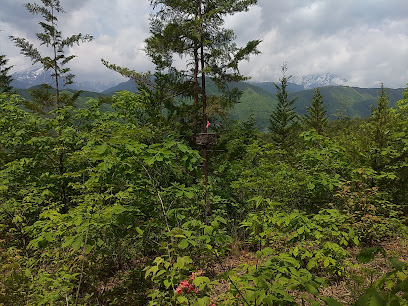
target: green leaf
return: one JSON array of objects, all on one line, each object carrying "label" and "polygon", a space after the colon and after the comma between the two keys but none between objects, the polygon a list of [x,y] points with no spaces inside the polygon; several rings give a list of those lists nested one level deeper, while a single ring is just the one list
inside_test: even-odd
[{"label": "green leaf", "polygon": [[344,305],[332,298],[322,297],[321,297],[321,298],[325,303],[326,301],[326,305],[331,306],[342,306]]},{"label": "green leaf", "polygon": [[119,204],[115,204],[112,208],[112,211],[116,214],[121,214],[126,211],[128,210],[123,206]]},{"label": "green leaf", "polygon": [[152,266],[146,270],[145,275],[146,280],[147,278],[151,273],[152,275],[153,276],[154,276],[158,270],[160,268],[157,266]]},{"label": "green leaf", "polygon": [[83,242],[84,237],[85,236],[82,235],[78,236],[75,240],[72,245],[72,248],[75,250],[79,250]]},{"label": "green leaf", "polygon": [[193,199],[194,195],[194,192],[188,191],[189,192],[185,192],[185,196],[189,199]]},{"label": "green leaf", "polygon": [[198,298],[197,300],[197,304],[200,306],[206,306],[210,304],[211,302],[210,298],[208,297],[204,297],[202,298]]},{"label": "green leaf", "polygon": [[92,245],[87,244],[85,250],[85,254],[88,254],[92,251],[93,247]]},{"label": "green leaf", "polygon": [[298,256],[299,252],[299,248],[297,247],[295,247],[292,252],[292,253],[296,258]]},{"label": "green leaf", "polygon": [[186,238],[186,236],[182,234],[177,234],[173,236],[176,238]]},{"label": "green leaf", "polygon": [[370,262],[374,259],[375,255],[379,253],[384,251],[383,248],[379,247],[372,247],[368,248],[363,248],[360,252],[356,257],[357,261],[361,263],[366,263]]},{"label": "green leaf", "polygon": [[317,267],[317,263],[315,259],[311,259],[308,263],[307,265],[307,269],[310,270],[316,267]]},{"label": "green leaf", "polygon": [[177,297],[177,301],[181,304],[188,304],[188,299],[186,297],[179,295]]},{"label": "green leaf", "polygon": [[177,263],[174,265],[176,266],[180,269],[184,268],[185,264],[185,259],[182,257],[178,257],[177,259]]},{"label": "green leaf", "polygon": [[188,247],[188,243],[187,239],[184,239],[180,241],[178,245],[181,249],[186,249]]},{"label": "green leaf", "polygon": [[198,287],[202,284],[208,284],[210,283],[210,279],[208,277],[200,276],[198,277],[197,277],[193,280],[193,284],[197,287]]},{"label": "green leaf", "polygon": [[76,237],[66,237],[64,243],[62,245],[63,249],[64,248],[71,245],[73,242],[75,238]]},{"label": "green leaf", "polygon": [[171,286],[171,282],[169,280],[165,279],[163,282],[163,283],[167,289]]},{"label": "green leaf", "polygon": [[75,226],[79,226],[82,222],[82,217],[80,214],[75,220],[74,218],[74,222]]},{"label": "green leaf", "polygon": [[53,234],[49,232],[48,232],[44,234],[44,238],[49,242],[55,241],[54,240],[55,238]]},{"label": "green leaf", "polygon": [[26,269],[25,272],[25,276],[27,277],[31,277],[31,273],[30,269]]},{"label": "green leaf", "polygon": [[188,152],[189,148],[185,145],[180,143],[177,144],[178,149],[184,153],[184,152]]},{"label": "green leaf", "polygon": [[107,150],[108,146],[106,142],[102,143],[104,144],[95,147],[94,151],[99,154],[101,155],[105,153]]},{"label": "green leaf", "polygon": [[315,184],[311,182],[310,181],[307,185],[307,187],[310,191],[311,190],[315,189]]},{"label": "green leaf", "polygon": [[105,242],[101,239],[99,237],[96,243],[98,247],[101,247],[104,243]]},{"label": "green leaf", "polygon": [[317,295],[319,294],[318,287],[315,283],[310,282],[306,283],[305,282],[304,286],[307,292],[314,294],[312,295]]},{"label": "green leaf", "polygon": [[136,227],[136,230],[137,232],[140,236],[143,235],[143,230],[138,227]]},{"label": "green leaf", "polygon": [[392,258],[389,259],[392,266],[392,267],[398,271],[400,271],[404,269],[408,265],[404,262],[402,262],[396,259]]},{"label": "green leaf", "polygon": [[378,292],[373,288],[369,288],[366,293],[357,300],[355,304],[357,306],[385,306],[387,305],[386,301],[382,299]]}]

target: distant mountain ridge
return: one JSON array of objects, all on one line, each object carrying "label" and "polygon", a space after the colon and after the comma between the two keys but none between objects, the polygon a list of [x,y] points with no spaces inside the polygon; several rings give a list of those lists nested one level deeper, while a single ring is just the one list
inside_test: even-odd
[{"label": "distant mountain ridge", "polygon": [[[323,97],[323,101],[327,111],[327,115],[333,120],[341,116],[354,117],[367,117],[371,115],[371,105],[376,105],[378,97],[378,88],[363,88],[334,85],[340,79],[333,75],[328,74],[321,76],[314,76],[292,79],[298,83],[288,82],[289,99],[297,98],[295,104],[296,110],[299,115],[305,115],[307,106],[311,106],[314,88],[318,87]],[[271,113],[276,107],[277,102],[276,95],[276,88],[273,82],[242,82],[229,84],[231,88],[235,87],[242,91],[241,101],[230,110],[230,118],[238,120],[248,120],[251,116],[256,120],[258,127],[265,129],[269,124],[269,118]],[[34,69],[27,73],[13,75],[15,79],[13,86],[20,89],[16,90],[25,97],[29,98],[28,88],[32,87],[31,83],[37,85],[44,83],[54,84],[52,78],[43,71]],[[133,92],[137,92],[137,86],[133,80],[129,80],[108,88],[100,92],[97,90],[91,90],[77,85],[69,90],[85,89],[89,91],[81,94],[81,98],[91,97],[95,98],[102,95],[106,96],[110,96],[119,91],[126,90]],[[388,89],[390,96],[390,107],[393,107],[398,100],[402,99],[403,88],[398,89]],[[213,83],[209,82],[207,88],[209,94],[217,94],[217,89]],[[307,87],[311,89],[305,89]]]},{"label": "distant mountain ridge", "polygon": [[[277,90],[275,84],[274,86],[275,82],[248,82],[248,83],[261,88],[265,90],[271,94],[276,94],[277,92]],[[303,85],[299,85],[291,82],[288,82],[287,85],[287,90],[290,92],[296,92],[300,91],[305,90],[304,86]],[[279,86],[281,84],[278,82],[275,83]]]},{"label": "distant mountain ridge", "polygon": [[[289,79],[288,86],[288,90],[291,92],[296,92],[307,89],[312,89],[318,87],[330,86],[347,85],[347,80],[335,75],[328,73],[320,75],[293,76]],[[12,86],[21,89],[26,89],[38,85],[44,84],[44,83],[53,85],[54,81],[50,71],[45,71],[42,67],[34,66],[26,70],[14,73],[13,78]],[[121,83],[113,82],[78,81],[74,79],[74,83],[65,87],[69,89],[92,91],[110,95],[118,91],[124,90],[137,91],[133,81],[129,80]],[[261,88],[273,94],[277,92],[273,82],[247,82],[253,85]]]},{"label": "distant mountain ridge", "polygon": [[112,87],[108,88],[101,92],[103,94],[108,95],[112,95],[117,92],[127,90],[125,91],[135,92],[136,94],[137,90],[137,86],[135,82],[135,81],[130,79],[130,80],[123,82],[120,83]]},{"label": "distant mountain ridge", "polygon": [[305,89],[312,89],[320,87],[331,86],[339,86],[348,85],[347,80],[336,75],[335,75],[328,73],[324,73],[326,74],[318,75],[296,76],[291,76],[290,81],[296,84],[301,86]]},{"label": "distant mountain ridge", "polygon": [[[51,75],[51,71],[46,71],[41,67],[34,66],[29,69],[23,71],[17,72],[12,75],[13,80],[11,84],[14,88],[23,89],[27,89],[31,87],[43,84],[47,84],[54,85],[55,81]],[[108,88],[110,88],[116,84],[116,82],[109,82],[105,83],[101,82],[83,81],[79,82],[74,79],[74,83],[64,87],[64,88],[76,90],[82,90],[96,92],[101,92]],[[61,79],[61,85],[63,82]]]}]

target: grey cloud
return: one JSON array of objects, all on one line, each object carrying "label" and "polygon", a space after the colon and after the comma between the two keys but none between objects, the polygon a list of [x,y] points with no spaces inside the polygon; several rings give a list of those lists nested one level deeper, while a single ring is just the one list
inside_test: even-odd
[{"label": "grey cloud", "polygon": [[[328,72],[349,79],[350,85],[369,86],[381,80],[388,86],[404,86],[408,79],[406,55],[408,51],[408,7],[405,0],[259,0],[258,6],[253,7],[247,12],[237,14],[226,19],[225,27],[235,30],[238,45],[245,44],[248,40],[259,39],[263,41],[259,47],[261,54],[240,65],[241,71],[259,81],[276,81],[280,76],[280,65],[287,60],[290,74],[299,75],[319,74]],[[70,52],[78,56],[70,65],[79,78],[114,79],[119,77],[100,64],[100,58],[140,71],[153,70],[152,65],[142,50],[144,41],[149,35],[149,15],[151,11],[148,0],[61,0],[67,13],[59,17],[61,31],[66,35],[81,33],[94,35],[95,39],[92,43],[73,48]],[[40,30],[37,24],[39,16],[34,16],[28,13],[23,6],[24,0],[3,0],[0,15],[0,45],[0,52],[8,55],[12,63],[22,67],[29,64],[7,38],[10,34],[28,38],[33,41],[34,33]],[[35,0],[29,2],[40,2]]]}]

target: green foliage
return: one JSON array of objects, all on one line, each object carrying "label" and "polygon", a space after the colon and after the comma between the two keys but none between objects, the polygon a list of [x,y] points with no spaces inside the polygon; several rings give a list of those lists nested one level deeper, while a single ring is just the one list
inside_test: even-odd
[{"label": "green foliage", "polygon": [[[308,292],[314,295],[318,295],[318,288],[324,281],[320,278],[316,278],[307,270],[302,268],[299,262],[294,258],[288,254],[284,253],[277,255],[272,255],[276,252],[270,247],[258,252],[254,263],[244,263],[238,268],[225,274],[225,278],[229,280],[231,284],[230,294],[232,305],[236,303],[250,305],[260,304],[271,305],[279,304],[292,305],[297,305],[295,298],[288,293],[289,290],[299,290],[302,292]],[[309,301],[316,305],[311,299],[308,299],[306,294],[301,294],[296,297],[303,302]]]},{"label": "green foliage", "polygon": [[351,245],[359,243],[358,236],[356,236],[351,226],[347,225],[345,216],[341,214],[336,210],[322,210],[318,214],[309,217],[296,211],[289,213],[285,213],[273,208],[269,213],[255,214],[249,214],[249,218],[241,224],[250,231],[250,239],[261,248],[272,245],[284,247],[285,242],[289,254],[301,262],[303,267],[311,271],[319,271],[323,270],[327,273],[339,275],[344,274],[345,269],[348,264],[346,259],[349,255],[345,248]]},{"label": "green foliage", "polygon": [[314,128],[317,134],[322,134],[323,131],[327,123],[328,119],[325,108],[323,104],[323,98],[318,88],[315,88],[313,98],[311,106],[307,107],[307,114],[305,114],[303,121],[310,128]]},{"label": "green foliage", "polygon": [[[68,83],[71,76],[65,65],[73,58],[63,53],[68,46],[91,38],[78,34],[64,40],[57,28],[55,13],[63,13],[59,1],[42,0],[43,5],[27,4],[29,12],[42,15],[40,42],[57,52],[55,56],[43,56],[24,39],[12,38],[24,53],[53,72],[56,79],[56,91],[49,87],[32,91],[33,101],[29,102],[16,95],[0,94],[0,286],[0,303],[24,305],[144,305],[274,305],[319,304],[340,305],[335,299],[322,296],[321,286],[339,281],[357,280],[351,302],[357,305],[403,305],[407,303],[407,268],[405,263],[390,258],[391,272],[381,276],[379,271],[361,266],[379,255],[388,256],[378,245],[385,240],[406,233],[408,165],[408,89],[394,111],[388,107],[389,97],[383,86],[372,116],[367,120],[343,120],[328,124],[322,136],[326,120],[321,98],[317,90],[306,120],[313,129],[305,131],[296,138],[294,103],[287,91],[288,79],[285,65],[280,87],[275,84],[280,105],[271,118],[284,123],[274,131],[275,143],[269,143],[269,134],[258,131],[254,117],[242,122],[225,122],[225,109],[239,98],[238,89],[247,88],[238,82],[226,89],[227,82],[244,79],[238,70],[238,63],[257,51],[258,40],[252,41],[242,48],[235,46],[233,32],[222,28],[224,17],[247,9],[257,1],[150,1],[158,10],[151,23],[152,36],[147,40],[147,50],[158,68],[154,75],[137,73],[105,62],[108,67],[138,81],[138,93],[123,91],[106,100],[91,100],[74,103],[81,93],[59,92],[58,77],[65,77]],[[208,115],[219,119],[210,127],[220,135],[217,147],[208,151],[210,176],[202,180],[201,155],[188,144]],[[186,72],[174,69],[172,59],[180,55],[192,61]],[[357,256],[358,264],[351,265],[351,254],[361,243],[371,245]],[[201,107],[203,111],[203,122],[198,117]],[[371,286],[367,287],[366,276],[370,276]]]},{"label": "green foliage", "polygon": [[294,139],[294,135],[296,127],[297,119],[298,118],[293,105],[297,98],[291,100],[288,98],[287,83],[290,78],[286,76],[287,68],[286,63],[282,67],[282,78],[280,79],[281,85],[274,84],[277,90],[277,94],[276,94],[278,102],[277,107],[275,111],[271,113],[269,130],[270,130],[272,134],[272,138],[277,145],[281,148],[289,148],[292,144]]},{"label": "green foliage", "polygon": [[192,260],[187,256],[179,257],[173,262],[169,261],[161,257],[156,257],[152,266],[146,268],[145,278],[151,278],[152,282],[156,284],[157,288],[149,291],[148,295],[150,299],[149,305],[159,305],[175,303],[181,304],[204,305],[208,305],[211,301],[209,297],[207,296],[211,290],[211,285],[215,283],[205,276],[203,276],[203,270],[191,273],[185,273],[191,269]]},{"label": "green foliage", "polygon": [[[381,277],[370,286],[363,295],[359,297],[355,304],[356,306],[365,305],[406,305],[408,302],[408,267],[406,263],[397,260],[393,258],[389,258],[389,262],[392,270],[385,275]],[[360,253],[357,258],[366,262],[370,261],[374,256],[375,254],[380,252],[385,253],[382,248],[371,248],[369,249],[363,249]]]},{"label": "green foliage", "polygon": [[[370,168],[370,156],[349,151],[353,146],[362,148],[372,135],[356,138],[358,128],[345,135],[322,136],[313,131],[303,132],[291,156],[262,140],[263,134],[257,131],[254,120],[217,127],[221,136],[212,166],[208,189],[213,212],[205,223],[204,192],[200,180],[200,156],[175,133],[157,126],[150,120],[147,111],[151,96],[146,90],[138,93],[121,92],[113,97],[108,111],[102,109],[101,101],[89,100],[83,108],[65,106],[42,115],[22,107],[24,101],[16,95],[1,95],[0,180],[0,224],[3,271],[0,290],[1,301],[7,303],[12,299],[21,303],[42,304],[64,303],[93,304],[97,301],[109,304],[149,304],[171,303],[199,305],[249,303],[295,304],[302,302],[335,304],[335,301],[320,296],[319,291],[325,277],[327,283],[346,278],[351,267],[349,248],[360,243],[375,244],[402,231],[405,202],[395,205],[397,196],[404,200],[406,136],[404,104],[396,112],[384,154],[386,163],[382,172]],[[375,290],[383,301],[392,300],[390,288],[378,285]],[[64,172],[58,170],[60,152],[64,153]],[[230,290],[219,293],[220,283],[229,282]],[[231,256],[241,264],[227,265],[223,262]],[[244,247],[247,261],[233,254],[241,254],[239,249]],[[221,268],[226,280],[216,281]],[[191,281],[192,272],[204,273]],[[392,279],[396,283],[404,281],[395,274]]]},{"label": "green foliage", "polygon": [[24,271],[24,256],[21,249],[10,246],[11,235],[4,235],[5,240],[0,240],[0,268],[2,272],[0,280],[0,303],[6,305],[14,303],[23,304],[27,299],[26,293],[29,291],[30,283],[30,277]]},{"label": "green foliage", "polygon": [[[194,188],[185,185],[193,183],[193,176],[200,158],[198,153],[170,136],[154,142],[155,136],[147,126],[141,126],[138,119],[143,110],[140,103],[145,97],[123,93],[114,98],[113,111],[109,113],[102,112],[96,100],[90,101],[85,109],[75,109],[68,107],[55,111],[56,117],[42,117],[19,108],[21,101],[17,96],[1,96],[2,128],[5,132],[0,139],[2,164],[0,172],[2,233],[10,235],[14,244],[31,252],[42,250],[53,253],[57,250],[64,250],[64,254],[56,267],[46,271],[34,270],[32,281],[38,290],[50,285],[48,280],[39,276],[47,276],[59,283],[51,286],[62,288],[55,296],[50,296],[46,303],[58,300],[66,294],[70,300],[76,300],[73,290],[82,286],[88,288],[93,284],[82,281],[83,275],[92,268],[94,259],[102,265],[107,256],[99,256],[109,249],[107,245],[120,237],[125,237],[129,244],[135,242],[147,254],[156,248],[151,239],[160,236],[164,221],[171,219],[165,204],[168,200],[173,210],[183,208],[194,196]],[[65,162],[65,171],[61,173],[53,167],[59,163],[48,163],[59,156],[60,146],[64,146]],[[62,205],[59,181],[65,185],[67,204]],[[72,267],[67,270],[67,264],[77,256],[81,256]],[[55,126],[60,132],[56,138],[51,134]],[[153,227],[152,218],[159,219]],[[43,293],[32,293],[39,298]],[[121,260],[127,258],[125,252]],[[134,250],[130,247],[127,252]]]},{"label": "green foliage", "polygon": [[[192,62],[192,68],[182,72],[189,85],[188,90],[183,95],[193,98],[193,107],[190,115],[192,119],[193,133],[199,132],[199,126],[206,126],[208,112],[207,107],[224,109],[230,107],[239,97],[237,90],[228,88],[227,83],[240,81],[246,79],[239,73],[238,64],[243,60],[248,60],[250,55],[259,53],[257,47],[260,41],[256,40],[248,42],[245,46],[240,48],[234,43],[235,37],[234,31],[222,28],[225,16],[232,15],[238,12],[247,11],[249,7],[256,4],[256,0],[212,1],[204,1],[200,0],[193,3],[178,2],[163,0],[155,0],[150,3],[159,9],[152,19],[150,30],[152,36],[146,39],[146,52],[156,66],[159,71],[174,71],[173,59],[175,56],[186,57],[186,63]],[[218,88],[219,94],[215,97],[207,98],[208,93],[206,88],[208,75]],[[199,118],[200,109],[202,109],[202,118]]]},{"label": "green foliage", "polygon": [[[162,304],[165,300],[167,304],[176,301],[182,304],[189,302],[195,305],[201,305],[208,304],[210,300],[208,296],[215,282],[210,281],[208,277],[202,276],[203,271],[196,272],[196,279],[193,273],[188,282],[188,276],[187,271],[191,270],[193,266],[203,269],[209,261],[213,261],[226,255],[226,245],[231,243],[231,239],[226,232],[226,220],[221,217],[216,217],[209,225],[205,225],[203,222],[193,219],[184,223],[180,229],[176,227],[166,234],[167,239],[159,242],[160,246],[163,251],[163,255],[155,258],[152,264],[144,269],[146,272],[145,277],[150,279],[158,287],[150,291],[148,295],[150,299],[149,305]],[[181,212],[175,213],[178,219],[182,220],[188,218]],[[189,254],[183,256],[180,254]]]}]

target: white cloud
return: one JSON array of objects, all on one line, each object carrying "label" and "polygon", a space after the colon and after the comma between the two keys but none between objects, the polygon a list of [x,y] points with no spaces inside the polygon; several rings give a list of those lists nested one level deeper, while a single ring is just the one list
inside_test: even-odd
[{"label": "white cloud", "polygon": [[[259,0],[258,5],[249,10],[226,18],[225,26],[236,31],[238,46],[254,39],[262,39],[259,48],[263,53],[252,58],[250,62],[243,62],[240,67],[242,73],[252,75],[254,80],[265,81],[276,81],[280,76],[280,67],[285,60],[288,64],[289,73],[295,75],[322,74],[328,72],[349,79],[349,85],[358,86],[371,86],[381,81],[390,87],[403,87],[408,80],[408,63],[406,59],[408,48],[408,7],[405,0],[266,0]],[[91,34],[96,38],[93,42],[72,48],[72,52],[78,56],[70,65],[74,73],[81,79],[86,78],[120,80],[118,74],[110,71],[100,63],[100,58],[140,71],[152,70],[153,66],[142,50],[144,41],[149,35],[149,15],[151,11],[148,0],[72,0],[61,2],[68,13],[60,16],[60,28],[66,36],[78,33]],[[34,33],[40,30],[37,24],[39,16],[33,16],[27,12],[23,6],[24,0],[3,0],[0,18],[0,53],[8,55],[11,63],[22,69],[30,64],[19,52],[8,39],[8,34],[28,38],[34,43]]]},{"label": "white cloud", "polygon": [[406,59],[408,44],[408,6],[403,4],[400,0],[383,1],[377,0],[311,1],[289,0],[285,1],[271,0],[260,0],[259,5],[262,9],[262,13],[256,23],[261,24],[259,33],[263,41],[260,47],[262,54],[252,59],[250,64],[244,63],[241,67],[242,72],[252,75],[254,80],[277,80],[280,76],[280,68],[283,62],[288,62],[289,74],[299,75],[322,74],[327,72],[335,74],[348,79],[350,85],[361,86],[370,86],[377,85],[380,80],[390,87],[402,87],[408,80],[408,63]]}]

